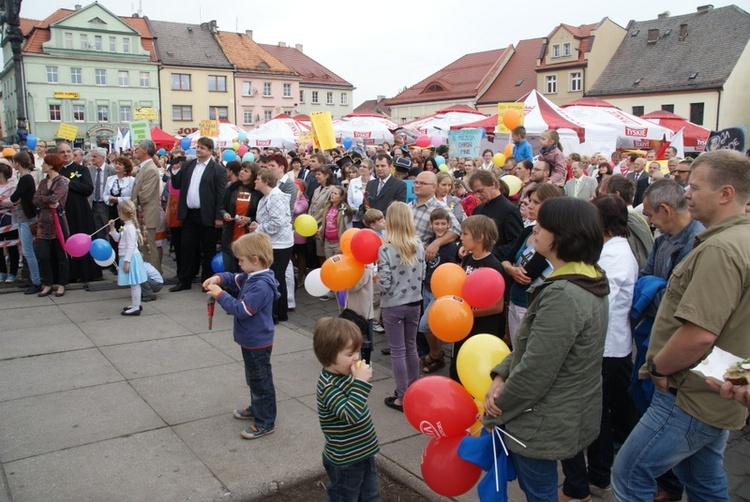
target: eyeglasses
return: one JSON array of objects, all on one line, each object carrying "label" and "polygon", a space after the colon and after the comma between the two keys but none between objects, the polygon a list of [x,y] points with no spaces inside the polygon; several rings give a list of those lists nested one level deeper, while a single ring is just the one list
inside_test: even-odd
[{"label": "eyeglasses", "polygon": [[676,173],[688,173],[691,171],[689,170],[675,170]]},{"label": "eyeglasses", "polygon": [[415,185],[436,185],[436,183],[432,183],[426,182],[416,181],[415,179],[414,184]]}]

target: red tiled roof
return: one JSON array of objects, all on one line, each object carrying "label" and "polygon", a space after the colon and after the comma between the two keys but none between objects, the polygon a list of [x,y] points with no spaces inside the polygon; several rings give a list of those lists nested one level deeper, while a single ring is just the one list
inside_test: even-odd
[{"label": "red tiled roof", "polygon": [[[500,102],[508,102],[515,101],[536,87],[536,59],[544,42],[544,37],[519,41],[512,56],[499,75],[482,96],[478,97],[477,105]],[[520,81],[520,85],[515,85]]]},{"label": "red tiled roof", "polygon": [[[512,46],[506,48],[468,54],[441,69],[387,101],[388,106],[406,103],[432,101],[442,101],[476,97],[481,86],[487,78],[490,71],[496,66],[499,61],[505,57]],[[439,85],[444,90],[435,92],[427,92],[427,89],[434,85]]]},{"label": "red tiled roof", "polygon": [[263,49],[272,55],[286,66],[299,74],[302,78],[302,83],[319,84],[324,84],[341,86],[354,87],[350,83],[339,76],[319,63],[295,48],[268,44],[257,44]]},{"label": "red tiled roof", "polygon": [[250,70],[265,73],[295,75],[294,71],[285,65],[245,34],[220,31],[215,35],[218,42],[229,61],[235,65],[241,70]]},{"label": "red tiled roof", "polygon": [[[35,22],[31,27],[31,32],[28,34],[24,31],[24,35],[28,35],[28,38],[24,47],[23,51],[30,53],[42,53],[42,44],[50,40],[51,36],[49,29],[49,25],[75,12],[69,9],[59,9],[43,20]],[[22,28],[28,25],[27,21],[34,21],[21,18],[20,22]]]},{"label": "red tiled roof", "polygon": [[365,113],[369,112],[382,113],[390,117],[390,108],[385,104],[386,100],[384,99],[373,99],[365,101],[355,108],[352,113]]},{"label": "red tiled roof", "polygon": [[141,34],[141,44],[143,48],[149,52],[151,62],[157,62],[158,60],[154,46],[154,40],[155,38],[149,27],[146,19],[139,17],[121,17],[120,15],[119,19],[126,23]]},{"label": "red tiled roof", "polygon": [[564,28],[577,38],[582,38],[591,36],[591,31],[598,26],[598,23],[583,25],[577,27],[562,23],[560,27]]},{"label": "red tiled roof", "polygon": [[22,32],[23,36],[28,36],[31,31],[35,25],[39,24],[42,21],[33,19],[23,18],[19,19],[20,24],[20,28]]},{"label": "red tiled roof", "polygon": [[[589,52],[591,45],[591,31],[600,25],[600,23],[594,23],[583,25],[577,27],[562,23],[553,30],[547,38],[547,44],[544,51],[541,56],[541,60],[538,69],[553,68],[561,68],[575,66],[581,63],[585,62],[585,53]],[[546,55],[550,49],[549,40],[559,29],[564,29],[573,35],[579,42],[578,48],[573,47],[573,51],[577,51],[578,55],[577,64],[568,60],[564,62],[556,63],[555,62],[549,63],[546,60]]]}]

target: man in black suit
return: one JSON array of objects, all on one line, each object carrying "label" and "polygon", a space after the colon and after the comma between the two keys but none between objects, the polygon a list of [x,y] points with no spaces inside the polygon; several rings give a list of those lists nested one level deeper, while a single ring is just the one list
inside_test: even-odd
[{"label": "man in black suit", "polygon": [[378,209],[386,215],[388,206],[394,201],[406,202],[406,185],[403,180],[396,178],[392,173],[392,158],[387,154],[381,153],[377,155],[375,162],[375,172],[376,178],[368,182],[366,186],[364,206],[371,208]]},{"label": "man in black suit", "polygon": [[174,292],[190,289],[192,280],[198,274],[197,265],[202,264],[201,279],[203,281],[212,275],[211,261],[216,251],[218,230],[223,224],[222,212],[227,179],[225,168],[211,159],[214,145],[212,138],[202,137],[197,141],[196,150],[197,158],[190,161],[176,174],[172,176],[172,186],[181,191],[178,208],[178,218],[182,223],[182,247],[179,283],[169,290]]}]

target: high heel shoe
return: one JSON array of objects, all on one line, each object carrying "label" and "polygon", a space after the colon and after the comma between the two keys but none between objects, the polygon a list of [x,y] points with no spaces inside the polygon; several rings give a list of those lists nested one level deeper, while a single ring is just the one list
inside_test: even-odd
[{"label": "high heel shoe", "polygon": [[59,288],[57,289],[59,290],[54,293],[55,298],[56,297],[63,297],[65,294],[65,288],[63,287],[61,292],[59,289]]},{"label": "high heel shoe", "polygon": [[52,287],[49,287],[49,289],[45,291],[44,289],[38,293],[38,297],[45,297],[49,296],[52,292]]}]

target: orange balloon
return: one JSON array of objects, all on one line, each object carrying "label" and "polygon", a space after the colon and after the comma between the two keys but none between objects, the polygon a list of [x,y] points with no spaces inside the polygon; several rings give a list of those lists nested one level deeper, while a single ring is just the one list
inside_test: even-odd
[{"label": "orange balloon", "polygon": [[339,254],[333,256],[325,261],[321,268],[321,280],[325,286],[334,291],[344,291],[354,286],[360,279],[364,272],[364,264],[360,263],[353,256],[347,255]]},{"label": "orange balloon", "polygon": [[470,332],[473,326],[474,317],[469,304],[459,297],[455,296],[442,296],[430,305],[428,312],[428,324],[432,333],[441,340],[447,342],[454,342],[459,341],[466,337]]},{"label": "orange balloon", "polygon": [[505,148],[504,151],[504,156],[507,158],[512,156],[513,150],[513,145],[509,143]]},{"label": "orange balloon", "polygon": [[466,273],[458,264],[452,263],[445,263],[438,266],[433,273],[430,283],[431,290],[436,299],[445,296],[461,296],[463,284],[466,279]]},{"label": "orange balloon", "polygon": [[512,130],[518,126],[520,122],[520,113],[516,109],[510,108],[504,111],[502,117],[503,123],[505,127]]},{"label": "orange balloon", "polygon": [[339,240],[340,248],[342,254],[348,255],[352,255],[351,248],[351,241],[353,237],[360,229],[356,228],[352,228],[345,231],[341,236]]}]

